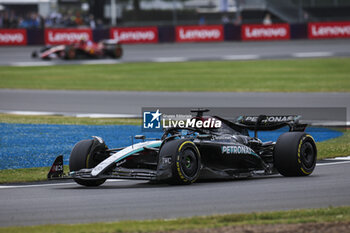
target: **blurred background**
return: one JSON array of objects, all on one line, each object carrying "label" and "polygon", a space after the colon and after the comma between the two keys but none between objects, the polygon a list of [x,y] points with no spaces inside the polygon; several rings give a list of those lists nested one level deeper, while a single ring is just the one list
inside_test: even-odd
[{"label": "blurred background", "polygon": [[311,21],[315,22],[332,21],[345,21],[350,20],[350,1],[345,0],[234,0],[0,0],[0,28],[33,28],[56,27],[78,27],[103,28],[111,26],[147,26],[199,24],[258,24],[262,23],[266,24],[287,22],[293,24],[298,24]]}]

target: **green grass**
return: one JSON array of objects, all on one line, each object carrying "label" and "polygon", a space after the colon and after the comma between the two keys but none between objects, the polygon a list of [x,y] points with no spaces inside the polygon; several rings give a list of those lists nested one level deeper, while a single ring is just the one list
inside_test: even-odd
[{"label": "green grass", "polygon": [[108,65],[74,65],[39,67],[0,67],[0,88],[49,89],[92,90],[116,90],[139,91],[187,91],[248,92],[346,92],[350,92],[350,58],[328,58],[324,59],[273,60],[251,61],[221,61],[174,63],[132,63]]},{"label": "green grass", "polygon": [[266,224],[285,224],[298,223],[321,222],[350,222],[350,207],[331,207],[329,208],[312,209],[269,212],[242,214],[234,214],[200,217],[184,218],[168,220],[131,221],[125,221],[105,223],[75,224],[49,225],[21,227],[6,227],[0,228],[0,232],[8,233],[23,232],[29,233],[34,232],[41,233],[39,232],[48,233],[58,232],[63,233],[69,232],[82,233],[100,233],[145,232],[150,232],[176,230],[214,228],[229,226],[253,224],[255,225]]},{"label": "green grass", "polygon": [[347,129],[341,132],[345,133],[340,137],[339,137],[321,142],[317,143],[318,157],[318,159],[330,158],[335,157],[349,156],[350,154],[350,129]]},{"label": "green grass", "polygon": [[[47,180],[47,175],[49,171],[50,167],[40,167],[38,168],[15,169],[10,169],[0,170],[0,184],[13,183],[33,182],[38,181],[42,181]],[[65,173],[69,170],[68,166],[64,166]]]}]

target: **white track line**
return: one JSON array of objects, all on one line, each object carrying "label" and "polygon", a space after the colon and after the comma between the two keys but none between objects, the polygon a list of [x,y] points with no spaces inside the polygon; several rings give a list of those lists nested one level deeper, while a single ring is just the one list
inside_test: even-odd
[{"label": "white track line", "polygon": [[49,116],[68,116],[82,118],[82,117],[89,118],[141,118],[141,115],[133,114],[112,114],[92,113],[67,113],[51,112],[31,111],[12,111],[0,110],[0,113],[7,114],[19,115],[38,116],[44,115]]},{"label": "white track line", "polygon": [[[4,186],[0,186],[0,189],[4,189],[19,188],[24,188],[41,187],[58,186],[70,185],[74,185],[77,183],[73,182],[69,182],[67,183],[57,183],[45,184],[27,185],[15,185],[11,186],[11,185]],[[106,183],[116,182],[129,181],[127,180],[118,179],[116,180],[107,180]]]},{"label": "white track line", "polygon": [[300,53],[293,53],[292,56],[295,57],[299,58],[316,57],[327,57],[335,55],[333,54],[335,53],[327,52],[302,52]]},{"label": "white track line", "polygon": [[350,126],[350,121],[318,121],[309,123],[311,126],[329,126],[327,127],[336,126]]},{"label": "white track line", "polygon": [[20,115],[36,116],[45,115],[60,115],[62,114],[52,112],[48,112],[34,111],[0,111],[0,112],[5,114]]},{"label": "white track line", "polygon": [[78,118],[82,118],[84,117],[91,118],[138,118],[142,117],[140,115],[130,114],[105,114],[93,113],[89,113],[87,114],[78,114],[74,115]]},{"label": "white track line", "polygon": [[105,64],[118,64],[123,63],[119,60],[89,60],[85,61],[81,61],[77,64],[90,65]]},{"label": "white track line", "polygon": [[56,64],[52,62],[48,62],[39,61],[35,62],[15,62],[10,64],[11,66],[20,67],[27,67],[44,66],[51,66],[56,65]]},{"label": "white track line", "polygon": [[340,162],[326,163],[316,164],[316,166],[323,166],[332,165],[345,164],[350,163],[350,161],[342,161],[344,162]]},{"label": "white track line", "polygon": [[155,58],[150,61],[162,63],[163,62],[184,62],[188,61],[188,59],[184,57],[157,57],[159,58]]},{"label": "white track line", "polygon": [[336,157],[328,160],[350,160],[350,156],[346,156],[348,157]]},{"label": "white track line", "polygon": [[71,183],[60,183],[50,184],[46,184],[30,185],[21,185],[5,186],[0,186],[0,189],[4,189],[17,188],[23,188],[38,187],[55,186],[67,185],[76,184],[73,182],[69,182]]},{"label": "white track line", "polygon": [[231,55],[223,56],[222,59],[225,60],[252,60],[259,59],[260,57],[259,55],[253,54],[247,54],[243,55]]}]

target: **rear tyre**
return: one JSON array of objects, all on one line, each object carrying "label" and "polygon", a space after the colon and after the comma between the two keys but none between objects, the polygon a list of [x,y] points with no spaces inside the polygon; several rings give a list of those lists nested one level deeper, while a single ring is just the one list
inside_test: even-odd
[{"label": "rear tyre", "polygon": [[181,184],[181,185],[194,183],[198,178],[200,173],[201,165],[201,159],[199,151],[195,144],[191,141],[187,140],[174,140],[165,143],[162,147],[160,153],[164,153],[172,155],[171,162],[171,170],[172,174],[171,178],[165,181],[166,183],[173,184]]},{"label": "rear tyre", "polygon": [[288,132],[281,135],[278,139],[275,146],[273,155],[274,161],[274,165],[280,174],[284,176],[306,176],[310,175],[313,171],[315,167],[317,158],[317,150],[315,142],[313,138],[309,135],[304,132]]},{"label": "rear tyre", "polygon": [[116,59],[121,58],[123,54],[123,50],[122,50],[121,46],[118,45],[116,46],[115,47],[111,53],[111,56]]},{"label": "rear tyre", "polygon": [[[98,163],[94,158],[93,154],[91,152],[92,147],[93,143],[94,140],[85,140],[78,142],[74,147],[71,153],[69,161],[69,165],[70,171],[78,171],[85,168],[91,168],[95,167]],[[98,179],[90,180],[78,179],[74,179],[76,183],[86,186],[98,186],[102,184],[107,180],[105,179]]]}]

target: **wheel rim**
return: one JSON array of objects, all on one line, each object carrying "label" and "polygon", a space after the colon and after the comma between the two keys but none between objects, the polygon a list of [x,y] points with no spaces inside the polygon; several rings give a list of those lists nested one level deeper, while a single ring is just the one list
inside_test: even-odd
[{"label": "wheel rim", "polygon": [[118,59],[120,57],[122,52],[121,53],[121,48],[116,48],[115,55]]},{"label": "wheel rim", "polygon": [[313,167],[314,163],[315,156],[315,152],[313,147],[311,143],[310,142],[307,142],[303,143],[300,150],[302,161],[305,167],[308,168],[308,169]]},{"label": "wheel rim", "polygon": [[186,168],[190,168],[191,166],[191,159],[192,158],[188,157],[186,159],[186,166],[185,164]]},{"label": "wheel rim", "polygon": [[186,176],[191,177],[192,177],[196,174],[198,166],[198,160],[195,153],[192,149],[185,149],[182,153],[181,160],[180,162],[182,170]]}]

